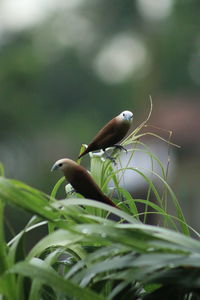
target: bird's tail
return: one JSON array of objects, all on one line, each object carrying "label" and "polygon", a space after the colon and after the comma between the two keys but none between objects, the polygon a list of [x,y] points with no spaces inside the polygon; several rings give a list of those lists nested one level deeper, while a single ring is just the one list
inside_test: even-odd
[{"label": "bird's tail", "polygon": [[79,159],[90,151],[88,149],[87,147],[78,157],[78,159]]},{"label": "bird's tail", "polygon": [[116,203],[112,202],[112,200],[108,197],[105,195],[104,196],[104,203],[108,204],[116,208],[119,208],[114,204]]}]

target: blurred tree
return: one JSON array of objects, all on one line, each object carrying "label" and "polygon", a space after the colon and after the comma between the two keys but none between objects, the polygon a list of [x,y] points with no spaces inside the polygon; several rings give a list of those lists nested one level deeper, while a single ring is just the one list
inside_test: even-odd
[{"label": "blurred tree", "polygon": [[[199,1],[148,0],[113,0],[109,1],[103,0],[77,0],[64,2],[60,1],[53,5],[30,1],[30,16],[32,11],[37,12],[42,11],[46,5],[46,13],[39,17],[35,14],[35,24],[33,18],[30,24],[25,26],[22,19],[26,15],[18,10],[4,16],[0,38],[0,133],[1,141],[0,154],[8,175],[16,177],[45,190],[49,192],[49,185],[55,181],[49,174],[51,163],[62,156],[70,156],[76,159],[81,142],[87,143],[94,134],[105,122],[124,109],[134,110],[135,114],[135,124],[139,122],[148,109],[148,94],[152,95],[155,106],[157,102],[165,101],[169,103],[173,101],[172,95],[180,94],[188,95],[186,101],[193,99],[198,99],[200,82],[199,37],[199,11],[200,5]],[[7,10],[13,8],[12,3],[7,1]],[[1,1],[2,16],[6,1]],[[27,171],[29,166],[32,170],[31,174]],[[15,20],[22,24],[15,24]],[[198,97],[191,98],[191,94]]]}]

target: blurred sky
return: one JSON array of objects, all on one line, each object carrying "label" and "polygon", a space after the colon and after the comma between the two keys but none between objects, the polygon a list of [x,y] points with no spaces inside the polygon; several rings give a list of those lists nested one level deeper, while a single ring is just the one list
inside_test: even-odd
[{"label": "blurred sky", "polygon": [[[183,202],[187,210],[199,200],[199,152],[200,144],[198,136],[200,104],[200,32],[200,2],[196,0],[107,0],[0,0],[0,117],[0,159],[4,164],[7,176],[16,178],[43,190],[49,193],[57,179],[49,171],[55,160],[65,156],[76,159],[82,143],[88,143],[102,125],[117,114],[126,109],[133,110],[135,118],[133,128],[139,124],[149,112],[149,95],[152,95],[154,106],[151,123],[173,132],[173,141],[181,145],[181,150],[173,149],[176,157],[173,185],[179,197]],[[190,217],[192,219],[196,212],[194,208]],[[166,132],[156,132],[166,137]],[[197,227],[198,221],[193,221]]]}]

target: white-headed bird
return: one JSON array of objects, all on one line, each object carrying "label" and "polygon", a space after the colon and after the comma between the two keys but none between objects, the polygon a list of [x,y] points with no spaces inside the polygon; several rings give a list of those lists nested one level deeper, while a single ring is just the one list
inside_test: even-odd
[{"label": "white-headed bird", "polygon": [[81,194],[82,195],[86,198],[96,200],[110,205],[114,207],[117,207],[107,196],[103,194],[103,193],[86,169],[70,159],[65,158],[57,161],[53,166],[51,170],[52,171],[59,169],[63,172],[66,179],[72,186],[76,192]]},{"label": "white-headed bird", "polygon": [[97,134],[92,141],[88,146],[83,153],[80,154],[78,158],[80,158],[86,154],[90,152],[102,149],[105,153],[105,149],[109,147],[124,148],[121,146],[116,144],[118,143],[124,138],[130,128],[132,121],[133,117],[133,113],[129,111],[124,111],[108,122]]}]

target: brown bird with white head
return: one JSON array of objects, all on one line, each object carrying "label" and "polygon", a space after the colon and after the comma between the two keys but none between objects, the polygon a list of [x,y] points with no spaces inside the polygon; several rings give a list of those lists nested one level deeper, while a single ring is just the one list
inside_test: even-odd
[{"label": "brown bird with white head", "polygon": [[132,121],[133,117],[133,113],[129,111],[124,111],[108,122],[97,134],[82,154],[80,154],[78,158],[80,158],[86,154],[90,152],[102,149],[105,153],[105,149],[109,147],[124,148],[121,146],[116,144],[121,141],[127,133],[130,128]]},{"label": "brown bird with white head", "polygon": [[51,170],[52,171],[59,169],[63,172],[66,179],[72,186],[75,190],[76,192],[81,194],[82,195],[86,198],[96,200],[110,205],[114,207],[117,207],[100,189],[86,169],[70,159],[65,158],[57,161],[53,166]]}]

